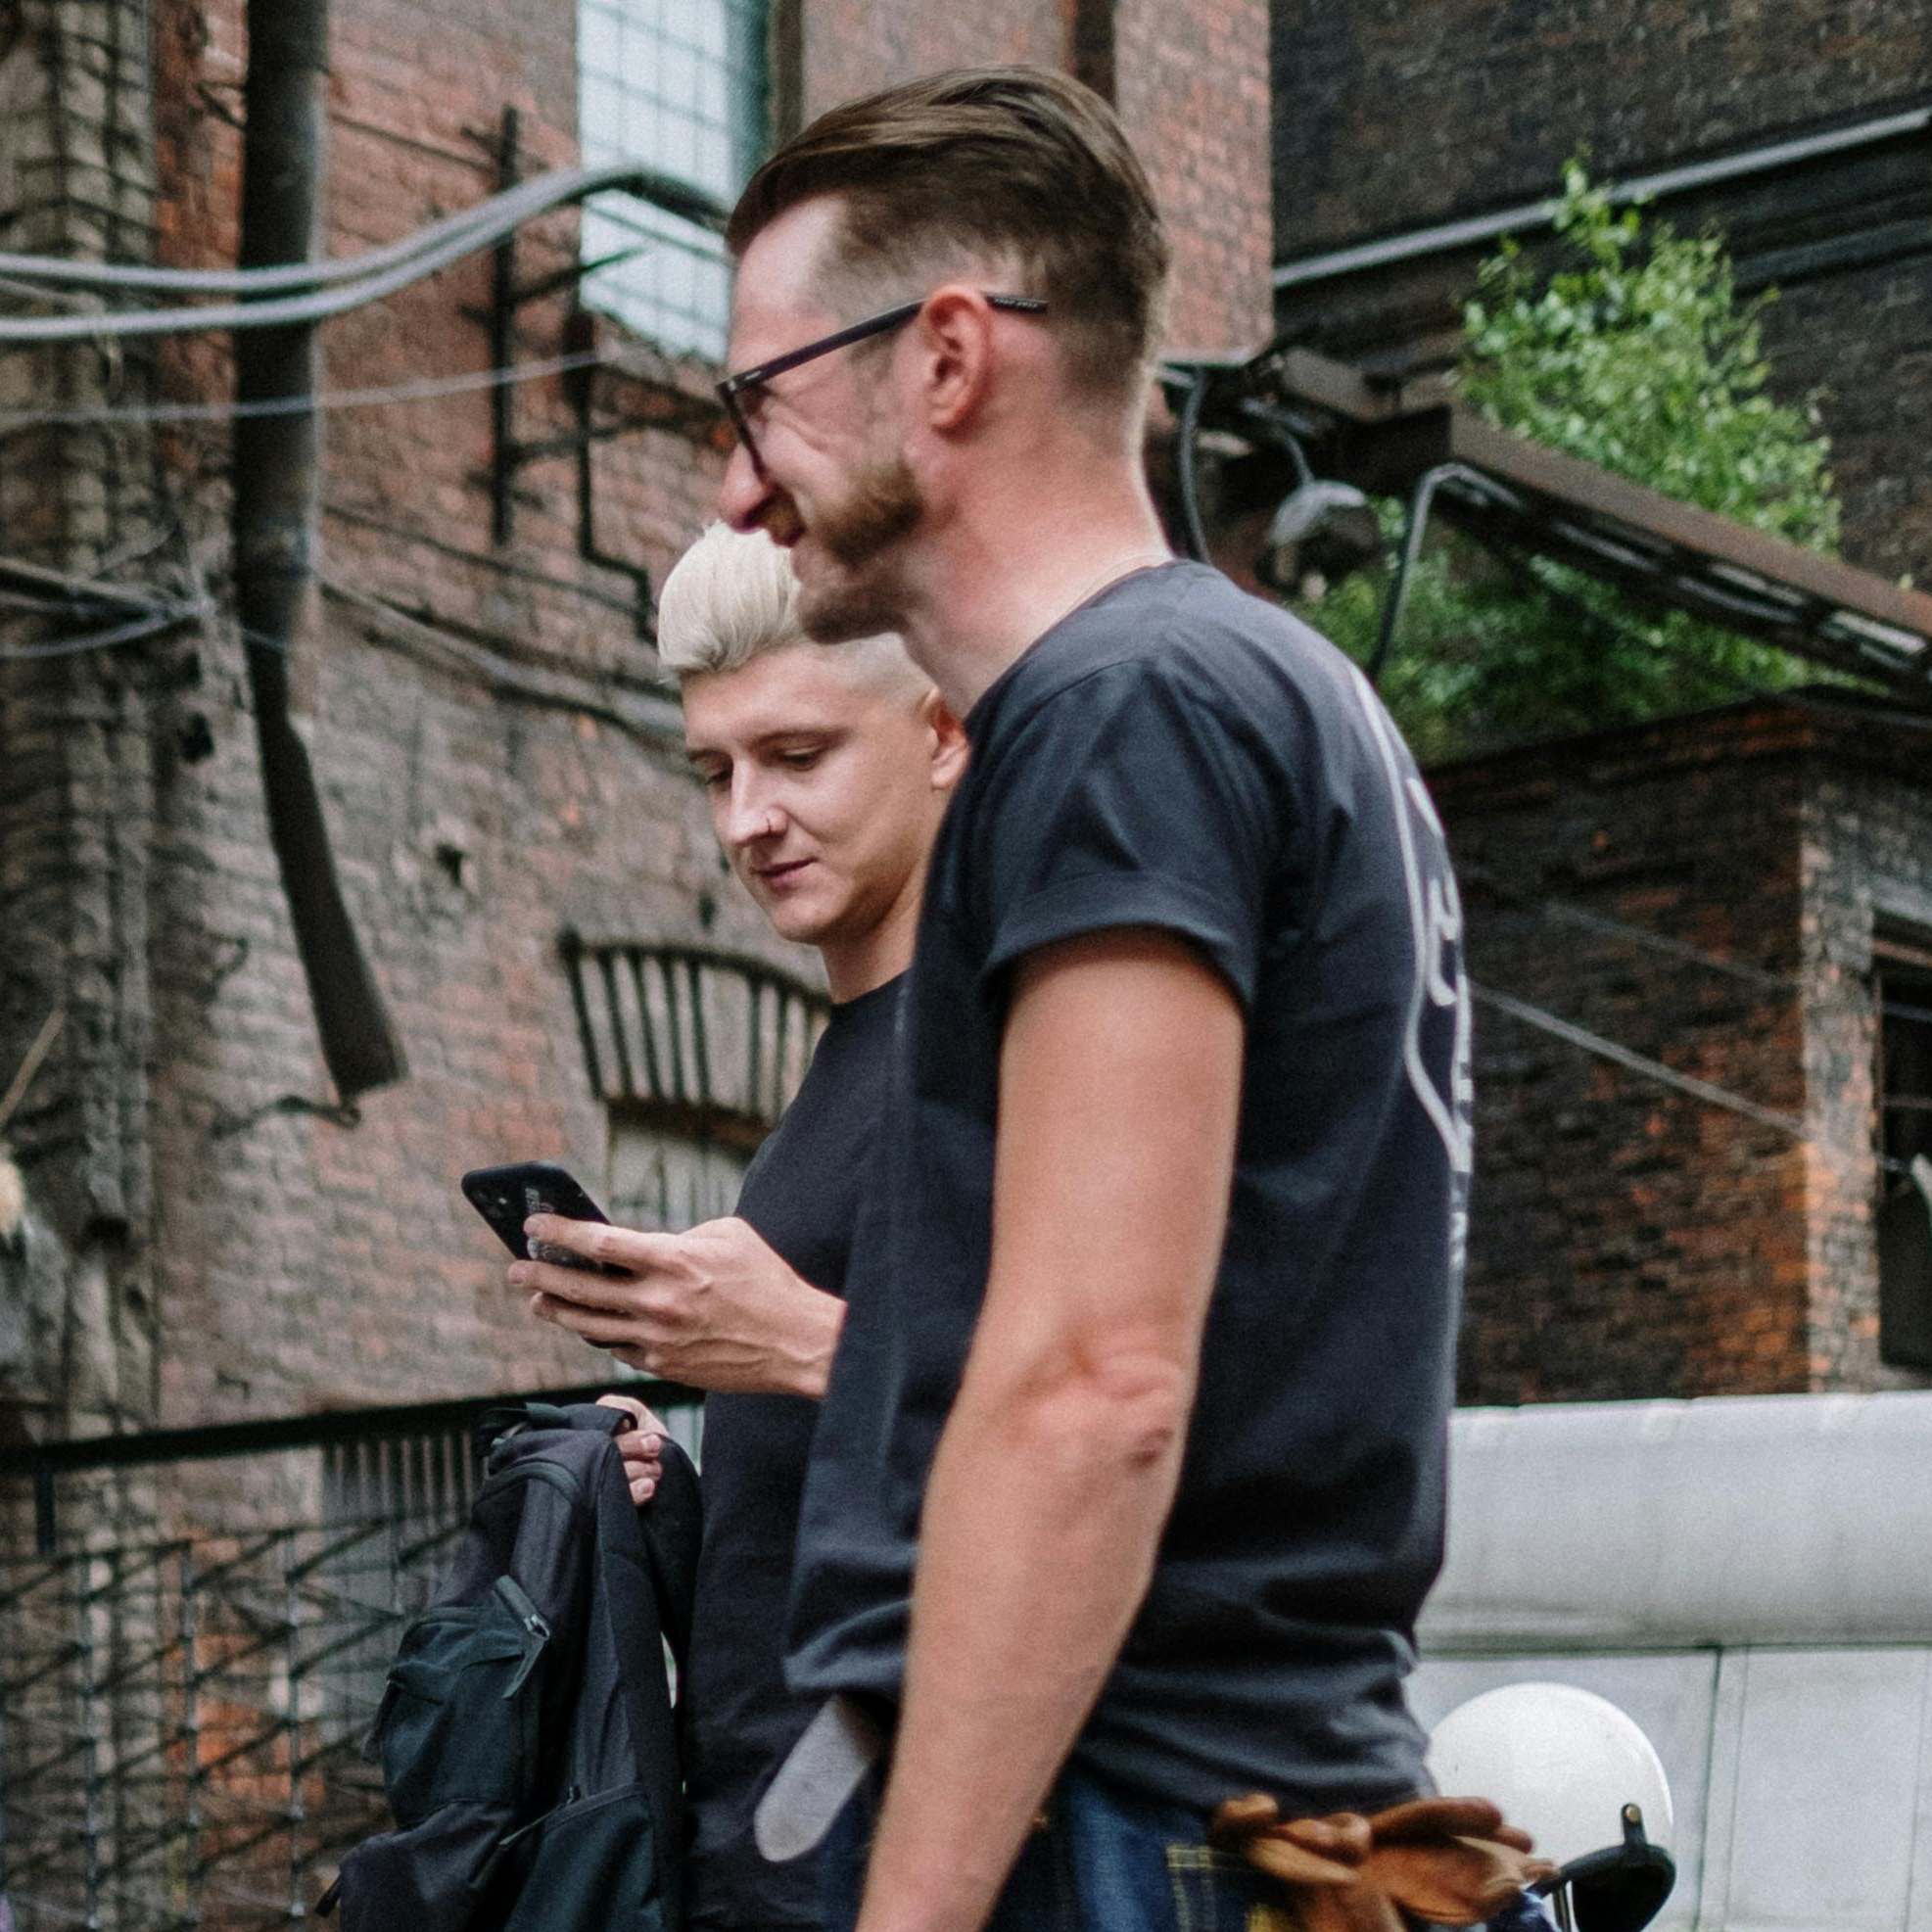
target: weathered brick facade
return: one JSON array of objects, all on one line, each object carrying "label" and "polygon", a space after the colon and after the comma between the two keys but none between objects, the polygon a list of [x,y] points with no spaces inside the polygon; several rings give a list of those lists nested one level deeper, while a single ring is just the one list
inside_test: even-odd
[{"label": "weathered brick facade", "polygon": [[1478,1010],[1478,1162],[1462,1391],[1477,1402],[1869,1389],[1914,1380],[1880,1365],[1871,1212],[1877,1187],[1871,1125],[1876,1030],[1870,972],[1876,920],[1932,930],[1932,787],[1919,731],[1796,704],[1769,703],[1538,746],[1438,770],[1431,780],[1464,873],[1475,980],[1794,1124],[1795,1133],[1665,1084],[1480,1003]]},{"label": "weathered brick facade", "polygon": [[[1433,775],[1463,859],[1507,884],[1500,898],[1471,879],[1471,942],[1479,977],[1632,1050],[1804,1121],[1806,1143],[1660,1087],[1488,1010],[1479,1021],[1480,1172],[1464,1378],[1470,1399],[1504,1400],[1885,1386],[1900,1378],[1879,1364],[1873,1238],[1871,938],[1874,902],[1922,925],[1932,851],[1910,735],[1889,765],[1853,759],[1857,736],[1774,707],[1527,750]],[[1773,12],[1742,0],[1690,8],[1669,0],[1319,7],[1293,0],[1274,9],[1272,45],[1278,328],[1294,339],[1393,371],[1444,363],[1491,236],[1444,236],[1367,259],[1335,255],[1533,205],[1552,193],[1565,160],[1581,153],[1598,181],[1632,181],[1722,158],[1756,157],[1726,178],[1672,188],[1651,211],[1685,232],[1721,231],[1747,292],[1777,287],[1764,334],[1775,390],[1786,400],[1817,399],[1845,511],[1844,554],[1883,577],[1922,570],[1931,547],[1932,188],[1924,131],[1908,113],[1932,103],[1932,25],[1906,0],[1798,0]],[[1570,902],[1775,976],[1755,982],[1528,909],[1525,895]]]},{"label": "weathered brick facade", "polygon": [[[195,1424],[580,1380],[596,1362],[527,1322],[454,1179],[468,1165],[542,1154],[603,1177],[608,1124],[584,1060],[559,934],[707,945],[813,970],[770,937],[724,872],[639,622],[636,575],[582,554],[574,459],[565,451],[515,471],[510,542],[492,542],[492,395],[485,390],[328,412],[325,441],[322,636],[295,676],[346,895],[409,1057],[409,1078],[339,1110],[325,1073],[266,826],[240,640],[218,616],[127,652],[11,667],[0,711],[0,918],[18,934],[0,990],[0,1073],[8,1073],[56,997],[70,1006],[62,1043],[11,1134],[28,1184],[28,1224],[0,1261],[0,1412],[16,1436]],[[1204,25],[1144,4],[1006,0],[990,11],[808,0],[773,8],[779,119],[934,66],[988,59],[1062,62],[1104,26],[1115,93],[1147,151],[1181,245],[1177,331],[1196,346],[1251,345],[1269,325],[1265,12],[1257,0],[1217,0]],[[577,98],[572,0],[333,0],[328,167],[330,253],[365,251],[480,201],[499,185],[505,109],[516,110],[520,173],[575,162]],[[242,0],[154,0],[151,62],[133,61],[132,128],[105,175],[133,212],[82,235],[71,174],[25,197],[35,118],[66,64],[101,65],[88,23],[146,9],[0,4],[0,87],[24,110],[0,127],[0,245],[197,266],[232,265],[239,233]],[[94,436],[36,445],[53,495],[0,449],[0,554],[90,576],[152,527],[169,541],[118,580],[225,592],[228,426],[218,420],[141,429],[131,455]],[[636,425],[592,448],[593,548],[657,580],[708,516],[721,457],[707,369],[633,343],[596,380],[596,411]],[[325,389],[357,390],[490,367],[488,254],[323,327]],[[172,401],[219,401],[232,383],[226,338],[192,334],[109,368],[91,349],[0,358],[0,407],[21,408],[54,394],[102,402]],[[577,347],[566,289],[518,310],[514,355],[525,362]],[[575,259],[576,215],[563,212],[518,235],[516,280],[535,283]],[[529,444],[575,426],[559,377],[513,389],[514,437]],[[279,1463],[229,1473],[226,1488],[275,1512],[313,1502]]]},{"label": "weathered brick facade", "polygon": [[[1932,26],[1915,0],[1796,0],[1771,10],[1748,0],[1568,0],[1557,6],[1468,0],[1419,7],[1382,0],[1338,9],[1293,0],[1274,9],[1275,217],[1278,259],[1287,261],[1533,202],[1551,193],[1565,160],[1582,153],[1599,180],[1625,180],[1835,130],[1932,101]],[[1715,224],[1731,246],[1745,289],[1773,284],[1782,292],[1765,330],[1776,390],[1788,400],[1818,396],[1846,509],[1846,555],[1885,576],[1921,568],[1932,543],[1932,477],[1922,457],[1931,432],[1932,197],[1923,132],[1797,161],[1657,202],[1654,212],[1691,233]],[[1293,285],[1278,304],[1281,327],[1346,355],[1438,353],[1489,241]]]}]

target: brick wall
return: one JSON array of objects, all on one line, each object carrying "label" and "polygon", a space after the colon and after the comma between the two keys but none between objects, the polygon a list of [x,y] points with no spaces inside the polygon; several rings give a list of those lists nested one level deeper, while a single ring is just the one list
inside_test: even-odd
[{"label": "brick wall", "polygon": [[1839,757],[1815,762],[1806,798],[1803,852],[1807,978],[1814,992],[1807,1009],[1806,1063],[1808,1107],[1816,1145],[1811,1161],[1809,1252],[1814,1299],[1813,1374],[1822,1386],[1860,1388],[1921,1386],[1927,1378],[1885,1368],[1878,1355],[1878,1296],[1871,1208],[1877,1187],[1871,1132],[1877,1025],[1871,983],[1874,929],[1886,922],[1917,935],[1932,935],[1932,795],[1926,784],[1922,732],[1842,741]]},{"label": "brick wall", "polygon": [[[778,945],[728,878],[670,728],[626,730],[604,712],[642,718],[658,682],[629,576],[579,555],[573,465],[567,455],[517,472],[512,542],[491,542],[491,396],[483,392],[335,413],[329,420],[325,496],[326,635],[307,672],[313,743],[345,888],[412,1063],[408,1081],[365,1098],[353,1125],[311,1109],[328,1096],[262,818],[255,754],[231,638],[210,638],[181,692],[165,784],[161,892],[169,914],[157,945],[159,1145],[169,1177],[156,1231],[166,1336],[160,1406],[167,1422],[201,1421],[584,1379],[597,1359],[531,1324],[501,1282],[501,1256],[453,1185],[466,1166],[534,1155],[563,1158],[601,1191],[607,1132],[584,1063],[557,938],[564,928],[728,945],[814,973],[811,958]],[[336,253],[377,246],[495,191],[502,109],[519,110],[523,174],[574,162],[576,78],[568,10],[336,0],[331,96],[331,213]],[[701,411],[691,432],[639,429],[599,445],[593,458],[597,543],[660,579],[709,514],[719,455]],[[170,136],[183,207],[166,233],[179,258],[232,258],[236,135],[197,108],[197,87],[233,88],[242,55],[235,7],[173,9]],[[489,367],[487,255],[325,330],[327,384],[355,389]],[[705,372],[637,352],[625,378],[599,377],[599,408],[643,419],[695,394]],[[576,220],[564,212],[518,236],[518,280],[535,281],[574,258]],[[514,390],[515,435],[533,441],[572,427],[558,381],[549,378]],[[516,356],[530,360],[564,349],[564,296],[519,311]],[[181,464],[212,475],[196,505],[212,533],[220,507],[219,437]],[[181,388],[215,383],[219,358],[204,348],[173,365]],[[431,629],[413,631],[361,601],[373,595]]]},{"label": "brick wall", "polygon": [[1065,65],[1068,27],[1061,0],[988,0],[971,8],[948,7],[924,1],[883,8],[868,0],[801,0],[803,62],[802,111],[808,120],[843,100],[950,67],[1016,62],[1055,67]]},{"label": "brick wall", "polygon": [[[601,1184],[607,1126],[582,1058],[559,932],[707,943],[816,970],[771,937],[724,871],[638,624],[635,575],[581,555],[574,463],[565,455],[517,470],[510,542],[492,542],[492,398],[483,390],[327,415],[320,636],[304,643],[295,681],[346,896],[410,1060],[410,1077],[343,1113],[328,1086],[267,832],[240,640],[217,619],[135,655],[111,706],[87,658],[39,737],[8,710],[0,891],[11,916],[46,904],[90,932],[92,983],[139,986],[141,1032],[85,1027],[86,1052],[114,1074],[98,1102],[158,1180],[111,1224],[140,1268],[125,1277],[47,1240],[55,1164],[30,1167],[32,1251],[0,1253],[0,1290],[41,1284],[33,1345],[0,1326],[0,1416],[46,1433],[208,1422],[583,1379],[597,1359],[531,1325],[502,1285],[499,1254],[453,1186],[468,1165],[542,1154]],[[340,256],[388,243],[495,190],[504,108],[518,110],[522,173],[575,161],[576,79],[568,2],[333,0],[328,246]],[[1180,312],[1194,341],[1251,341],[1264,314],[1268,249],[1261,9],[1248,0],[1217,15],[1204,46],[1164,47],[1158,10],[1123,6],[1110,23],[1119,89],[1184,247]],[[240,0],[155,0],[150,229],[96,244],[174,265],[228,265],[236,255],[246,16]],[[703,368],[632,342],[596,387],[597,414],[634,425],[593,449],[594,546],[659,579],[709,514],[721,457]],[[804,2],[790,89],[803,109],[947,63],[1066,59],[1075,17],[1060,0],[1005,0],[991,11]],[[486,370],[492,263],[481,257],[322,329],[325,390],[359,389]],[[225,589],[227,426],[185,422],[159,430],[139,499],[183,536],[131,579]],[[313,1458],[277,1458],[209,1471],[188,1514],[229,1522],[312,1508]],[[158,392],[169,401],[220,401],[233,384],[226,340],[173,339],[154,355]],[[10,959],[2,1046],[24,1040],[72,964],[55,952]],[[576,216],[562,212],[518,236],[516,279],[531,283],[575,259]],[[563,293],[520,309],[514,354],[526,362],[573,346]],[[514,436],[536,442],[574,426],[554,377],[515,388]],[[96,446],[60,457],[80,497],[100,503],[106,463]],[[22,1127],[68,1132],[73,1065],[45,1077],[56,1102]],[[67,745],[40,791],[16,776]],[[127,513],[101,509],[103,535],[124,541]],[[133,1328],[152,1345],[118,1368]]]},{"label": "brick wall", "polygon": [[[1178,349],[1240,350],[1257,346],[1269,329],[1272,227],[1268,180],[1267,10],[1261,0],[1218,0],[1189,9],[1184,29],[1171,7],[1149,0],[1004,0],[966,11],[928,5],[883,8],[859,0],[805,0],[803,15],[806,118],[855,94],[944,67],[1012,61],[1074,68],[1110,95],[1147,167],[1170,228],[1176,262],[1168,342]],[[1096,72],[1075,51],[1096,41],[1107,52]]]},{"label": "brick wall", "polygon": [[[1285,259],[1535,200],[1550,193],[1565,159],[1582,151],[1599,179],[1627,177],[1860,119],[1932,98],[1932,25],[1913,0],[1800,0],[1773,10],[1748,0],[1689,8],[1673,0],[1570,0],[1558,7],[1457,0],[1434,6],[1277,7],[1273,47],[1277,253]],[[1932,480],[1921,457],[1928,430],[1927,342],[1932,342],[1932,198],[1922,136],[1666,200],[1653,211],[1688,233],[1714,226],[1727,238],[1747,292],[1771,284],[1783,291],[1765,331],[1775,392],[1788,401],[1818,399],[1846,509],[1845,554],[1883,575],[1919,568],[1932,541]],[[1347,274],[1283,292],[1279,326],[1347,356],[1419,349],[1437,355],[1489,242],[1392,266]]]},{"label": "brick wall", "polygon": [[[90,938],[92,965],[52,949],[10,958],[7,1038],[23,1043],[57,987],[141,988],[142,1036],[70,1013],[69,1053],[16,1137],[71,1135],[74,1110],[106,1112],[159,1176],[151,1198],[94,1195],[70,1207],[58,1160],[26,1161],[31,1212],[24,1250],[0,1256],[8,1291],[32,1290],[0,1374],[16,1421],[55,1433],[194,1423],[584,1379],[597,1359],[531,1324],[501,1282],[501,1256],[453,1188],[465,1166],[534,1154],[561,1156],[601,1187],[606,1124],[589,1083],[557,940],[562,929],[719,944],[815,973],[812,958],[778,945],[728,878],[681,759],[628,575],[580,556],[572,462],[533,463],[518,474],[513,542],[491,543],[491,399],[481,392],[331,413],[326,440],[325,623],[297,675],[343,886],[412,1062],[408,1081],[365,1098],[354,1119],[334,1109],[267,834],[238,639],[219,621],[130,657],[109,709],[110,659],[76,659],[40,737],[25,703],[9,708],[4,891],[10,916],[58,918]],[[494,190],[501,109],[521,109],[526,171],[574,161],[575,74],[567,9],[513,9],[473,0],[436,9],[337,0],[331,95],[331,249],[340,255],[387,242]],[[232,262],[237,237],[242,9],[164,0],[155,14],[157,252],[169,264]],[[599,411],[692,420],[691,430],[640,429],[597,446],[597,542],[659,577],[707,516],[719,461],[707,411],[688,408],[706,373],[637,350],[624,377],[600,377]],[[487,368],[487,257],[324,329],[325,388],[357,389]],[[159,495],[218,595],[227,517],[225,425],[169,428]],[[312,1460],[211,1471],[197,1512],[212,1517],[311,1508]],[[160,358],[168,400],[219,400],[232,382],[224,341],[188,337]],[[519,278],[534,280],[574,257],[575,217],[563,213],[519,240]],[[555,379],[516,391],[517,435],[535,440],[572,424]],[[558,353],[562,297],[520,312],[519,358]],[[113,1064],[108,1106],[74,1084],[85,1056]],[[67,454],[79,500],[99,500],[102,462]],[[141,1268],[75,1245],[74,1221],[137,1254]],[[361,601],[373,595],[431,628],[416,631]],[[126,542],[127,519],[105,514],[108,541]],[[154,1346],[129,1364],[137,1321]]]},{"label": "brick wall", "polygon": [[1921,919],[1932,902],[1921,858],[1932,830],[1932,793],[1904,754],[1874,762],[1852,730],[1808,710],[1772,704],[1574,740],[1441,769],[1431,779],[1464,875],[1475,981],[1802,1125],[1802,1138],[1667,1086],[1481,1004],[1477,1015],[1477,1171],[1461,1395],[1476,1403],[1893,1387],[1911,1379],[1879,1368],[1871,1226],[1873,1018],[1868,982],[1873,909]]},{"label": "brick wall", "polygon": [[1186,10],[1186,30],[1177,32],[1174,10],[1160,0],[1121,0],[1115,11],[1116,100],[1124,122],[1145,159],[1168,221],[1176,258],[1168,340],[1179,351],[1245,352],[1261,346],[1269,332],[1273,225],[1265,168],[1269,125],[1267,8],[1257,0],[1203,0]]},{"label": "brick wall", "polygon": [[1913,0],[1439,0],[1422,8],[1396,0],[1362,0],[1345,8],[1285,0],[1273,10],[1276,230],[1283,255],[1328,247],[1543,195],[1565,158],[1584,149],[1604,175],[1651,171],[1683,158],[1772,138],[1779,129],[1874,112],[1932,88],[1932,28]]},{"label": "brick wall", "polygon": [[[8,935],[0,971],[0,1061],[7,1079],[52,1011],[66,1014],[53,1059],[7,1133],[28,1186],[27,1215],[13,1239],[0,1243],[0,1382],[73,1413],[150,1412],[156,1364],[153,1289],[144,1235],[150,1210],[151,997],[147,971],[153,822],[152,717],[160,682],[156,660],[138,652],[0,662],[0,923]],[[92,259],[146,257],[155,225],[156,170],[151,79],[140,6],[114,1],[84,9],[22,0],[0,13],[0,247]],[[151,434],[143,425],[16,427],[0,447],[0,555],[81,577],[157,542]],[[88,342],[33,348],[0,357],[0,410],[98,409],[148,398],[148,356]],[[0,640],[11,648],[44,635],[45,622],[13,600],[0,608]]]}]

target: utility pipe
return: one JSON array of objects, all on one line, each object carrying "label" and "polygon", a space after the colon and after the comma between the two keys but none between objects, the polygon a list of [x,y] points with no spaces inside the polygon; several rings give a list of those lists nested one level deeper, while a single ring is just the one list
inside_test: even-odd
[{"label": "utility pipe", "polygon": [[[255,712],[267,819],[328,1070],[343,1102],[405,1076],[404,1055],[343,897],[308,752],[291,714],[291,667],[295,649],[316,639],[318,596],[315,569],[320,500],[321,417],[311,406],[236,419],[233,441],[233,583]],[[240,264],[243,269],[314,259],[322,240],[329,0],[249,0]],[[239,331],[235,338],[236,401],[311,401],[316,388],[318,345],[312,320]]]}]

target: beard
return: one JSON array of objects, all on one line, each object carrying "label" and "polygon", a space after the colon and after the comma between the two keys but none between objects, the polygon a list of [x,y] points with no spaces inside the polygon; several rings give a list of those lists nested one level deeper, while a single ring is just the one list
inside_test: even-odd
[{"label": "beard", "polygon": [[823,511],[808,531],[838,568],[829,582],[800,586],[799,618],[808,636],[822,643],[843,642],[898,628],[897,602],[886,572],[867,573],[865,567],[917,528],[925,513],[925,501],[904,457],[896,456],[875,463],[856,477],[845,500]]}]

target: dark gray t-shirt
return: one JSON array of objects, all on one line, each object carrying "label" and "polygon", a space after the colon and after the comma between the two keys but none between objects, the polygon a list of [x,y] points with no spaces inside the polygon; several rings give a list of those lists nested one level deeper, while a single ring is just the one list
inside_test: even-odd
[{"label": "dark gray t-shirt", "polygon": [[1258,1788],[1302,1811],[1374,1806],[1424,1789],[1423,1739],[1402,1696],[1419,1607],[1440,1564],[1445,1452],[1470,1157],[1469,1032],[1456,890],[1435,813],[1394,728],[1361,676],[1318,635],[1200,565],[1166,565],[1116,584],[1049,632],[984,694],[967,720],[972,761],[938,839],[892,1066],[875,1172],[847,1282],[850,1309],[807,1481],[787,1672],[798,1689],[897,1698],[922,1486],[965,1360],[988,1273],[998,1060],[1014,961],[1055,941],[1111,926],[1154,926],[1184,935],[1229,982],[1247,1013],[1244,1087],[1228,1235],[1207,1320],[1199,1393],[1174,1508],[1147,1599],[1075,1752],[1081,1764],[1150,1796],[1202,1808]]},{"label": "dark gray t-shirt", "polygon": [[[809,1857],[775,1865],[760,1857],[751,1839],[751,1813],[816,1706],[788,1692],[782,1678],[782,1637],[802,1485],[819,1405],[799,1395],[725,1393],[706,1398],[703,1445],[705,1519],[690,1649],[683,1683],[691,1853],[687,1868],[691,1925],[707,1932],[819,1925],[815,1861]],[[835,1008],[796,1097],[746,1171],[736,1210],[796,1272],[825,1293],[841,1294],[883,1091],[902,976]]]}]

